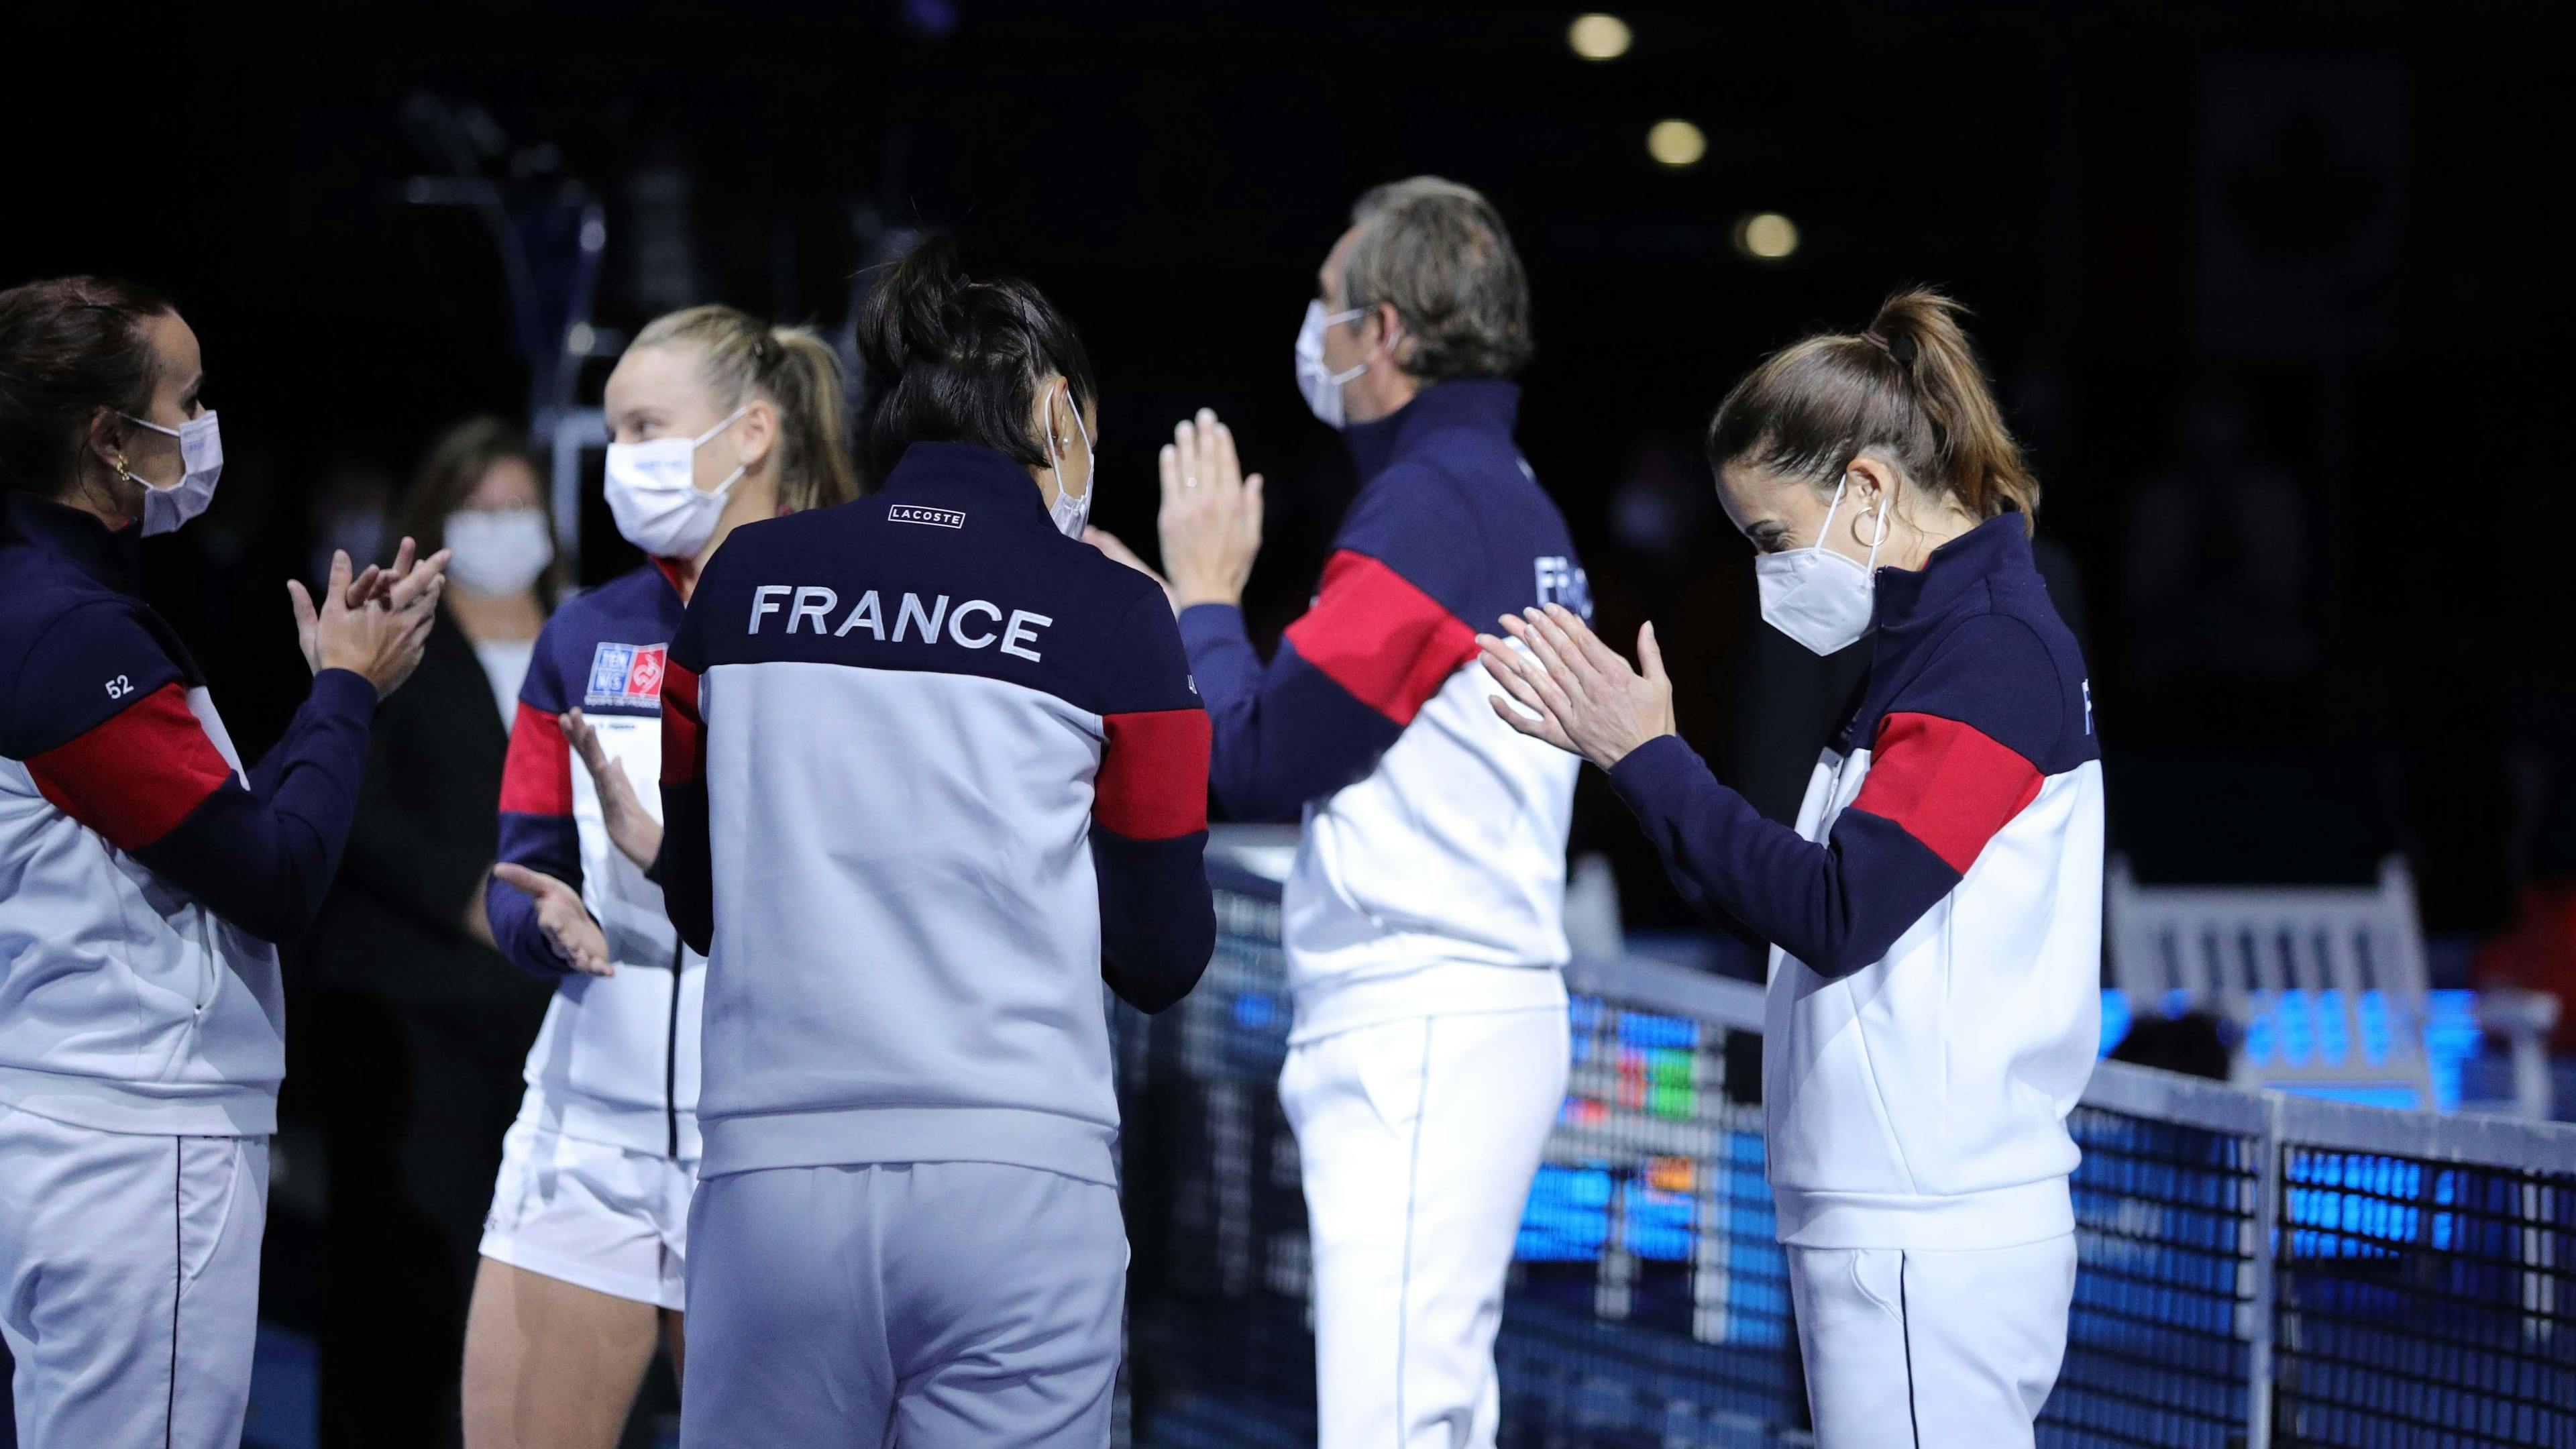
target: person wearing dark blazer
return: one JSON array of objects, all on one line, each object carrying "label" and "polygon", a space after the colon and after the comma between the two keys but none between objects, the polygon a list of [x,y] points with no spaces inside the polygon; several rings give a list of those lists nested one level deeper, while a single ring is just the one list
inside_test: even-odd
[{"label": "person wearing dark blazer", "polygon": [[447,546],[466,559],[434,624],[414,685],[380,713],[344,867],[312,941],[310,1005],[319,1028],[301,1037],[317,1087],[302,1109],[324,1132],[329,1222],[322,1297],[321,1422],[323,1443],[450,1447],[462,1442],[455,1385],[478,1246],[504,1134],[521,1105],[521,1065],[551,994],[549,986],[513,968],[494,948],[482,904],[497,850],[497,805],[515,697],[554,594],[552,543],[536,461],[519,435],[493,418],[455,425],[430,448],[401,509],[429,547]]}]

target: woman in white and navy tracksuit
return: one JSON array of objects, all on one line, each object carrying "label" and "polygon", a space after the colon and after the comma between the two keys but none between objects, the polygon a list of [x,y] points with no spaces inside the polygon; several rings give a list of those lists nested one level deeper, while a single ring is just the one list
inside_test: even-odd
[{"label": "woman in white and navy tracksuit", "polygon": [[1565,614],[1507,621],[1516,647],[1489,640],[1487,667],[1529,713],[1495,702],[1518,726],[1602,763],[1694,905],[1738,920],[1774,943],[1765,1038],[1767,1156],[1821,1448],[2028,1445],[2063,1355],[2077,1259],[2068,1180],[2079,1154],[2064,1125],[2097,1055],[2103,801],[2085,666],[2034,568],[2028,538],[2038,492],[1998,414],[1951,303],[1933,293],[1896,295],[1863,334],[1812,337],[1772,357],[1729,394],[1711,425],[1710,448],[1727,514],[1755,545],[1765,620],[1822,654],[1870,637],[1870,676],[1859,709],[1826,748],[1793,831],[1763,819],[1673,733],[1669,690],[1650,629],[1641,635],[1642,677]]},{"label": "woman in white and navy tracksuit", "polygon": [[666,915],[656,862],[663,693],[670,644],[703,568],[738,524],[854,497],[837,360],[811,331],[772,327],[733,308],[707,305],[663,316],[640,331],[606,384],[608,501],[622,531],[651,561],[563,605],[543,628],[522,689],[501,790],[501,861],[486,898],[494,936],[513,963],[561,982],[527,1058],[522,1114],[506,1135],[468,1327],[463,1394],[468,1449],[605,1449],[617,1439],[667,1316],[676,1357],[684,1299],[688,1209],[700,1154],[696,1117],[704,956],[684,945]]},{"label": "woman in white and navy tracksuit", "polygon": [[1149,1012],[1178,1001],[1208,964],[1215,924],[1202,858],[1210,733],[1162,590],[1078,539],[1097,482],[1089,460],[1095,391],[1078,339],[1042,295],[1018,280],[969,281],[934,237],[877,280],[857,327],[877,399],[867,449],[882,489],[862,502],[743,527],[710,566],[673,644],[665,690],[665,895],[685,940],[707,951],[702,1179],[693,1205],[689,1341],[681,1441],[689,1449],[891,1442],[948,1449],[1103,1449],[1110,1434],[1128,1260],[1113,1157],[1119,1125],[1102,983]]},{"label": "woman in white and navy tracksuit", "polygon": [[175,530],[211,501],[222,457],[195,336],[166,301],[140,288],[82,276],[0,291],[0,783],[0,1333],[14,1359],[15,1442],[27,1449],[233,1448],[242,1433],[251,1367],[271,1133],[283,1066],[283,1009],[276,944],[302,934],[320,907],[352,824],[375,705],[416,665],[437,606],[440,558],[416,566],[377,602],[375,569],[353,583],[343,554],[318,618],[293,586],[313,690],[269,755],[245,770],[187,648],[140,595],[140,537]]}]

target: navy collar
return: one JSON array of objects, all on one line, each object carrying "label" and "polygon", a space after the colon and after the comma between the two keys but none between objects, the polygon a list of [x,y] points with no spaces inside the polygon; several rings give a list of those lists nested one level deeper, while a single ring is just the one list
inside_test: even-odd
[{"label": "navy collar", "polygon": [[2005,573],[2035,573],[2035,566],[2023,514],[2008,510],[1935,549],[1922,570],[1883,568],[1876,571],[1874,594],[1875,623],[1880,630],[1899,630],[1948,615],[1972,590]]},{"label": "navy collar", "polygon": [[90,512],[23,493],[11,492],[7,498],[6,516],[10,531],[39,547],[64,556],[86,575],[123,594],[134,595],[140,592],[139,521],[113,530]]},{"label": "navy collar", "polygon": [[1520,390],[1517,384],[1501,378],[1474,377],[1445,380],[1426,387],[1407,404],[1383,419],[1347,425],[1342,433],[1353,455],[1361,483],[1367,483],[1400,457],[1413,451],[1420,438],[1438,429],[1457,428],[1498,434],[1508,443],[1515,424]]},{"label": "navy collar", "polygon": [[978,445],[948,442],[918,442],[910,445],[872,498],[894,501],[916,501],[954,508],[973,506],[994,510],[999,517],[1015,517],[1054,528],[1037,485],[1025,467],[997,450]]}]

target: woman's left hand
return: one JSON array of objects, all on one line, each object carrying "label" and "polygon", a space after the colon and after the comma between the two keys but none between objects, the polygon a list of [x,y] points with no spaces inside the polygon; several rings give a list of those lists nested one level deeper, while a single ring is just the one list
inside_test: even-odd
[{"label": "woman's left hand", "polygon": [[1581,618],[1557,604],[1499,621],[1521,650],[1495,635],[1478,635],[1484,669],[1523,707],[1517,710],[1499,696],[1489,696],[1494,711],[1517,731],[1577,754],[1606,769],[1651,739],[1676,732],[1671,687],[1650,622],[1641,628],[1637,642],[1642,674],[1602,643]]},{"label": "woman's left hand", "polygon": [[613,845],[640,870],[649,871],[662,843],[663,829],[641,803],[623,766],[608,755],[601,740],[577,707],[558,717],[558,725],[591,778],[602,811],[603,825]]}]

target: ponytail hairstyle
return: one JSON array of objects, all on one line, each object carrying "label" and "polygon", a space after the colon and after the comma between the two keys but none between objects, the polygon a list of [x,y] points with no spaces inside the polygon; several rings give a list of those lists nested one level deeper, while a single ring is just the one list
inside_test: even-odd
[{"label": "ponytail hairstyle", "polygon": [[952,239],[932,235],[886,269],[863,302],[855,331],[876,404],[865,424],[865,460],[873,476],[885,477],[913,442],[958,442],[991,448],[1030,468],[1050,467],[1050,457],[1030,427],[1040,380],[1058,372],[1068,379],[1072,405],[1079,410],[1096,402],[1096,387],[1087,354],[1073,328],[1033,284],[1013,277],[974,281],[963,271]]},{"label": "ponytail hairstyle", "polygon": [[782,504],[797,511],[851,501],[859,492],[845,424],[841,368],[832,348],[808,327],[774,327],[734,307],[706,304],[667,314],[644,326],[630,346],[683,345],[698,348],[700,372],[725,412],[756,398],[768,399],[781,413],[777,490]]},{"label": "ponytail hairstyle", "polygon": [[1829,489],[1854,458],[1875,449],[1916,486],[1946,494],[1981,521],[2009,509],[2020,512],[2026,533],[2034,530],[2041,489],[2003,420],[1978,357],[1960,322],[1966,309],[1940,292],[1914,287],[1888,297],[1864,333],[1812,335],[1767,358],[1728,393],[1709,424],[1706,449],[1714,469],[1743,465]]},{"label": "ponytail hairstyle", "polygon": [[100,408],[138,416],[149,408],[156,381],[156,359],[146,331],[151,321],[176,310],[163,296],[136,284],[87,276],[32,282],[0,292],[0,490],[54,498],[73,490],[91,424]]}]

